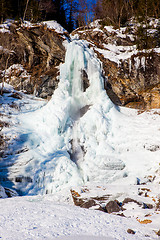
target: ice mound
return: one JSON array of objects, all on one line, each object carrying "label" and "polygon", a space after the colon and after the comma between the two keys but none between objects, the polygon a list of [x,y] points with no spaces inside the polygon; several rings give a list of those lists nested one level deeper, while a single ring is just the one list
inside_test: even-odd
[{"label": "ice mound", "polygon": [[[13,166],[10,167],[9,174],[12,179],[17,175],[21,176],[30,177],[30,181],[22,181],[19,183],[15,183],[17,188],[24,194],[53,193],[66,187],[83,184],[89,181],[96,182],[110,182],[119,177],[123,177],[124,173],[125,165],[115,154],[112,146],[108,144],[108,136],[112,130],[112,120],[119,117],[119,113],[106,94],[104,87],[104,80],[102,75],[101,62],[96,58],[92,49],[89,49],[87,43],[84,41],[75,40],[68,45],[66,54],[65,63],[61,65],[60,72],[60,80],[59,85],[51,99],[45,106],[38,110],[21,115],[19,120],[22,124],[23,132],[25,136],[24,144],[29,150],[18,156]],[[89,83],[84,90],[82,72],[84,73]]]}]

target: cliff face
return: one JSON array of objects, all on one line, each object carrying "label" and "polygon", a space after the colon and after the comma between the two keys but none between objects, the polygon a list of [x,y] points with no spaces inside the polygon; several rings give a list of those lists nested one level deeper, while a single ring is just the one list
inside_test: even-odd
[{"label": "cliff face", "polygon": [[[134,26],[129,28],[126,27],[116,30],[112,27],[107,26],[103,27],[98,20],[96,22],[89,25],[88,28],[83,28],[75,30],[72,35],[81,39],[86,39],[97,54],[103,65],[104,73],[105,79],[106,77],[105,86],[106,90],[112,101],[117,104],[130,107],[143,109],[158,108],[160,107],[160,49],[158,48],[147,50],[137,50],[135,42],[135,31]],[[153,31],[156,24],[157,23],[153,22]]]},{"label": "cliff face", "polygon": [[58,24],[54,21],[44,23],[31,25],[29,24],[19,25],[19,23],[8,23],[7,25],[3,25],[3,27],[0,31],[0,46],[1,44],[0,53],[0,77],[10,84],[14,86],[18,90],[23,90],[29,93],[34,93],[40,97],[46,98],[52,95],[58,83],[58,77],[59,67],[60,63],[64,61],[65,51],[64,43],[69,37],[68,33]]},{"label": "cliff face", "polygon": [[[71,35],[72,38],[78,38],[87,40],[101,61],[103,66],[106,92],[114,103],[119,105],[142,109],[160,108],[160,49],[156,48],[148,50],[137,50],[135,42],[135,26],[133,25],[119,29],[115,29],[109,26],[102,26],[98,20],[86,27],[76,29]],[[65,41],[69,41],[69,35],[61,26],[54,21],[37,24],[30,24],[28,23],[21,25],[15,22],[4,25],[0,29],[0,78],[6,82],[11,84],[18,90],[23,90],[29,93],[33,93],[42,98],[49,98],[57,87],[59,80],[59,67],[60,63],[64,62],[65,54]],[[153,21],[151,26],[153,31],[158,22]]]}]

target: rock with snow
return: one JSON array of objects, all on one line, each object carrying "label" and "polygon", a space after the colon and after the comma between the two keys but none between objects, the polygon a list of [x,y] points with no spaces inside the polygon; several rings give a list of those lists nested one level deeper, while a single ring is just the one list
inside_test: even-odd
[{"label": "rock with snow", "polygon": [[97,205],[95,201],[92,199],[91,199],[87,201],[80,206],[83,208],[90,208]]},{"label": "rock with snow", "polygon": [[[119,29],[115,29],[111,26],[103,26],[100,20],[97,20],[93,23],[92,23],[86,27],[79,28],[72,32],[73,37],[77,35],[79,39],[83,39],[87,40],[90,44],[91,48],[93,48],[103,65],[104,72],[105,78],[105,86],[107,93],[111,99],[115,104],[127,106],[133,108],[147,109],[154,108],[159,108],[160,106],[159,98],[160,98],[159,92],[160,78],[160,61],[159,46],[153,49],[143,50],[138,50],[136,44],[136,36],[135,34],[136,24],[132,25],[132,27],[122,27]],[[152,28],[156,28],[158,26],[153,24]]]},{"label": "rock with snow", "polygon": [[7,198],[7,195],[4,188],[0,185],[0,198]]},{"label": "rock with snow", "polygon": [[15,190],[5,187],[4,190],[5,188],[5,192],[8,197],[15,197],[19,196],[17,192]]},{"label": "rock with snow", "polygon": [[24,22],[21,26],[20,23],[15,21],[15,22],[0,25],[0,29],[8,27],[8,32],[0,31],[0,54],[1,58],[0,63],[0,77],[4,79],[5,82],[12,85],[17,90],[21,90],[28,93],[36,94],[36,95],[44,98],[51,97],[54,91],[57,87],[59,81],[58,77],[59,73],[59,65],[64,62],[65,52],[65,45],[69,40],[69,35],[56,21],[52,21],[39,23],[34,24],[29,22]]}]

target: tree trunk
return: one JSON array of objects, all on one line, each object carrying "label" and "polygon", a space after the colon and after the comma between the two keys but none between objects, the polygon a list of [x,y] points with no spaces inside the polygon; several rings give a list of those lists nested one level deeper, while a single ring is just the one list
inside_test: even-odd
[{"label": "tree trunk", "polygon": [[3,95],[3,91],[4,87],[5,76],[6,70],[8,66],[8,62],[10,57],[10,52],[7,58],[5,67],[4,74],[2,80],[2,84],[1,93],[0,94]]},{"label": "tree trunk", "polygon": [[23,17],[23,20],[22,21],[24,22],[26,14],[26,13],[28,6],[29,0],[27,0],[25,9]]}]

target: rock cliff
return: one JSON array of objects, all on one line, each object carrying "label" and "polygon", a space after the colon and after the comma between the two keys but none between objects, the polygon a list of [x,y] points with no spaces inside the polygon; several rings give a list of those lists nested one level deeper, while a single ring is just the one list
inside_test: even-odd
[{"label": "rock cliff", "polygon": [[[108,26],[103,26],[99,20],[98,20],[85,27],[79,28],[72,32],[71,38],[78,38],[87,40],[101,61],[103,66],[104,82],[105,88],[108,95],[115,104],[141,109],[160,108],[160,48],[154,48],[147,50],[138,50],[136,46],[135,25],[130,23],[128,26],[118,29]],[[59,80],[59,65],[64,61],[65,53],[64,41],[70,41],[70,35],[59,25],[54,21],[49,22],[44,22],[40,24],[28,24],[30,23],[21,24],[17,22],[11,22],[0,28],[0,75],[1,81],[4,80],[12,85],[18,90],[23,90],[29,93],[33,93],[37,96],[49,99],[57,87]],[[157,24],[157,20],[152,21],[152,29],[154,33]]]},{"label": "rock cliff", "polygon": [[22,25],[18,22],[11,22],[4,24],[0,30],[0,77],[10,84],[14,86],[15,89],[20,90],[26,91],[28,93],[34,93],[38,96],[44,98],[50,97],[57,86],[58,82],[58,77],[59,67],[60,63],[64,61],[65,52],[64,41],[68,40],[69,36],[67,32],[58,24],[54,21],[49,22],[45,22],[40,24],[32,24],[26,23]]},{"label": "rock cliff", "polygon": [[[105,86],[107,93],[110,97],[113,102],[117,104],[130,107],[143,109],[158,108],[160,107],[160,48],[156,48],[147,50],[138,50],[136,46],[135,25],[132,25],[118,29],[108,26],[103,26],[100,21],[96,21],[92,23],[87,27],[77,29],[72,33],[73,37],[82,39],[86,39],[90,44],[90,45],[97,54],[103,65],[104,74],[105,78]],[[152,24],[152,30],[155,31],[156,25],[157,23],[155,19]]]}]

